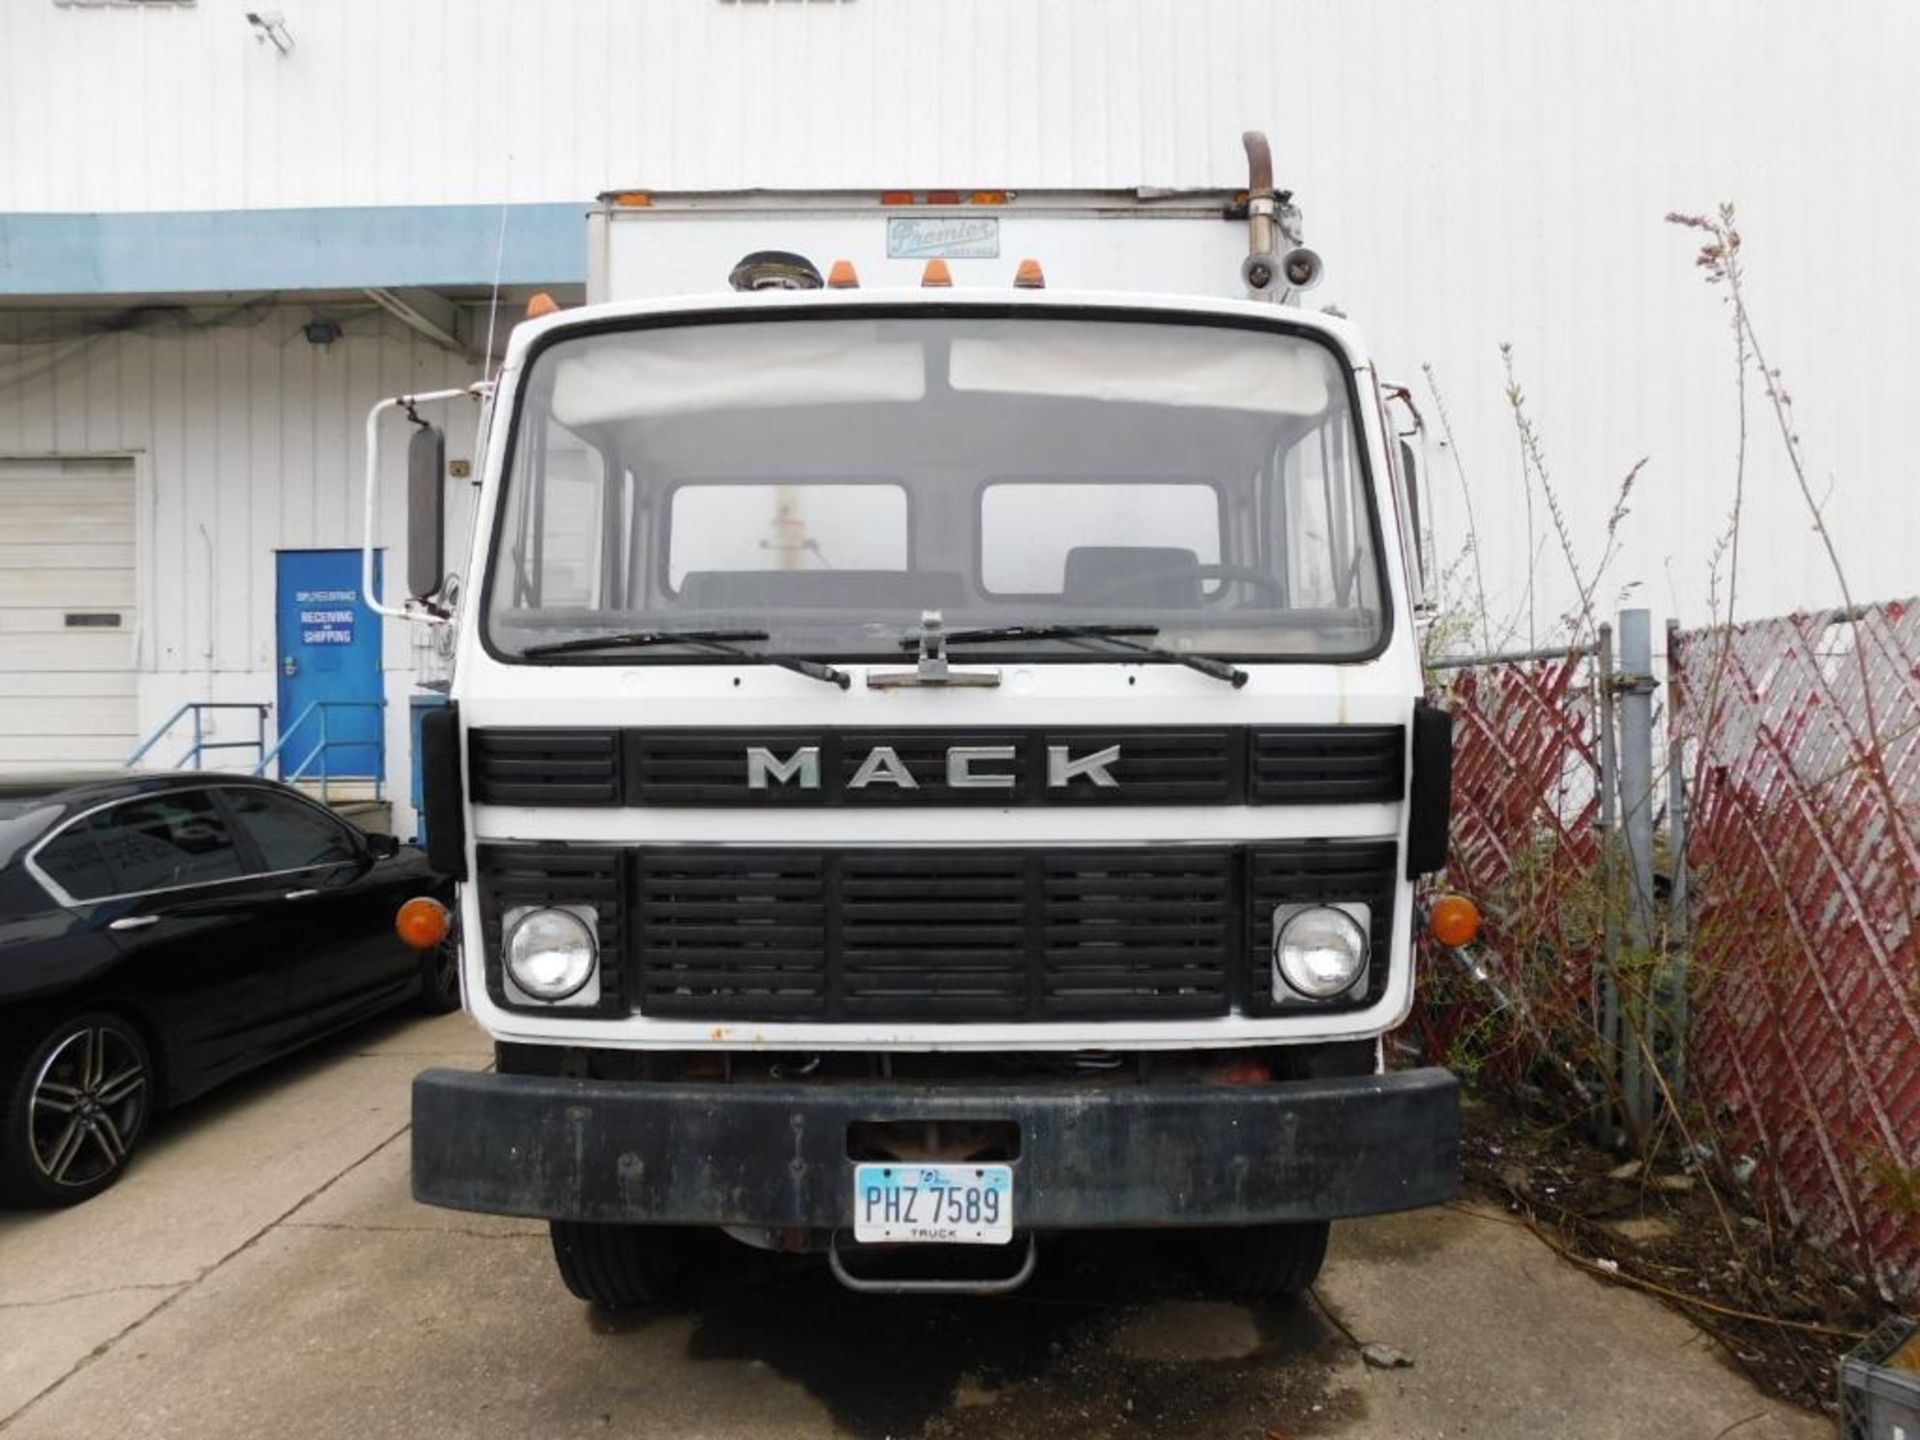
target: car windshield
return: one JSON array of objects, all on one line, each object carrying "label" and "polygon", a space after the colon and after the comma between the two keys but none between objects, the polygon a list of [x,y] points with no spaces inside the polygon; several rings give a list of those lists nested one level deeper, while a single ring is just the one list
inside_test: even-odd
[{"label": "car windshield", "polygon": [[[1160,647],[1222,656],[1352,658],[1376,651],[1385,629],[1377,531],[1342,361],[1319,339],[1266,327],[1020,315],[757,320],[608,331],[548,345],[529,362],[485,602],[488,644],[507,659],[563,640],[649,631],[764,630],[749,650],[826,658],[894,659],[925,611],[938,611],[949,629],[1127,622],[1154,630]],[[547,663],[683,664],[715,658],[704,648],[652,644],[545,652]],[[970,650],[1112,664],[1116,650],[1027,635]]]}]

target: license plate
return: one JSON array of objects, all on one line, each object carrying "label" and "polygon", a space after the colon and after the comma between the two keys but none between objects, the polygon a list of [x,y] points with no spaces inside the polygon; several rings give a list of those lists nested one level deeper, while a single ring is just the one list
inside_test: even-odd
[{"label": "license plate", "polygon": [[855,1167],[855,1238],[857,1242],[985,1244],[1007,1244],[1013,1240],[1012,1168],[1004,1164],[915,1163],[911,1164],[862,1163]]}]

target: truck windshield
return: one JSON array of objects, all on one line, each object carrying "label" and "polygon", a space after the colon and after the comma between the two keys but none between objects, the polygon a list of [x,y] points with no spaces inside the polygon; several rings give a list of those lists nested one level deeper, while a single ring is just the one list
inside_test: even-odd
[{"label": "truck windshield", "polygon": [[[547,345],[529,364],[498,518],[484,614],[489,646],[504,659],[598,632],[764,630],[761,650],[820,658],[898,661],[902,636],[935,610],[949,629],[1130,623],[1155,628],[1162,648],[1239,658],[1356,658],[1377,650],[1385,624],[1378,532],[1341,360],[1319,340],[1266,327],[1009,315],[841,317],[694,324],[596,333]],[[1113,664],[1115,650],[1018,635],[970,653]],[[685,664],[715,660],[697,647],[572,648],[566,663]]]}]

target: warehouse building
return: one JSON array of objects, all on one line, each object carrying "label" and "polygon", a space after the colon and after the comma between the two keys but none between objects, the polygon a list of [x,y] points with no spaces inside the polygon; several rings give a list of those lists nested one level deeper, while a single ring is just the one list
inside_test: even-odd
[{"label": "warehouse building", "polygon": [[[243,766],[383,791],[410,829],[411,719],[439,662],[405,627],[371,619],[358,588],[365,412],[382,395],[477,381],[532,292],[578,301],[585,277],[584,210],[606,188],[1227,187],[1243,184],[1239,131],[1264,127],[1330,273],[1313,298],[1357,318],[1426,416],[1437,462],[1426,480],[1444,585],[1474,634],[1518,645],[1549,639],[1578,597],[1558,528],[1591,573],[1623,475],[1648,456],[1594,603],[1604,611],[1622,591],[1696,625],[1726,602],[1739,432],[1735,361],[1723,303],[1694,272],[1695,238],[1665,214],[1738,201],[1756,321],[1795,398],[1795,421],[1856,599],[1909,592],[1920,513],[1900,492],[1906,435],[1902,368],[1920,326],[1920,281],[1899,251],[1920,203],[1886,166],[1920,149],[1920,113],[1905,97],[1920,13],[1896,0],[1832,9],[1803,0],[1670,7],[1390,4],[1030,0],[287,0],[270,13],[230,0],[10,0],[0,23],[0,768],[120,764],[151,739],[139,763]],[[1752,378],[1737,609],[1751,615],[1834,603],[1839,587]],[[1545,450],[1554,501],[1522,470],[1500,348],[1505,341]],[[470,477],[476,416],[448,416],[450,485]],[[386,486],[383,565],[401,567],[398,471]],[[957,284],[1005,284],[997,269],[960,261]],[[1833,98],[1816,111],[1777,102],[1811,92]]]}]

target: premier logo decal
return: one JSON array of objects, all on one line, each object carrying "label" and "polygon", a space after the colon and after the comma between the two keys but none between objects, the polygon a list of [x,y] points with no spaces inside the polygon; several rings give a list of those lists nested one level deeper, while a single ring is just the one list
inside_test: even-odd
[{"label": "premier logo decal", "polygon": [[[945,788],[966,790],[1013,789],[1018,783],[1016,747],[1008,745],[950,747],[945,752]],[[769,747],[746,747],[746,783],[750,790],[765,792],[777,786],[817,792],[822,786],[820,746],[808,744],[781,756]],[[1047,788],[1064,790],[1078,783],[1101,788],[1119,788],[1111,769],[1121,759],[1121,747],[1115,744],[1076,757],[1068,745],[1047,746]],[[872,746],[846,783],[850,791],[888,785],[902,791],[924,789],[893,745]]]}]

